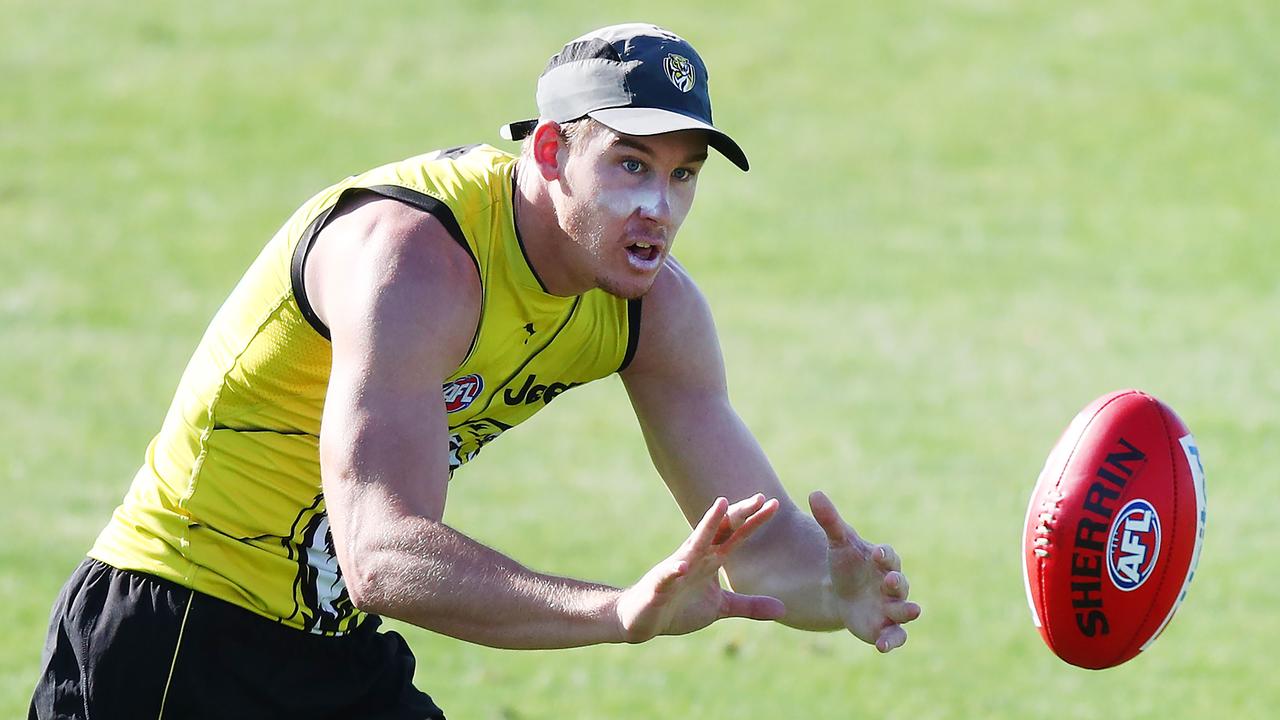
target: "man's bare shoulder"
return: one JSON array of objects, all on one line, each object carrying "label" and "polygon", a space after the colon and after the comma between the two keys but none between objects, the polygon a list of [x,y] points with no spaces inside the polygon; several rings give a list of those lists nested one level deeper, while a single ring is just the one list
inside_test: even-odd
[{"label": "man's bare shoulder", "polygon": [[669,256],[655,279],[652,287],[643,297],[643,313],[646,320],[665,326],[688,319],[690,310],[709,309],[706,299],[692,276],[674,256]]},{"label": "man's bare shoulder", "polygon": [[353,268],[352,261],[374,257],[388,271],[425,271],[437,280],[476,278],[477,273],[474,261],[460,240],[453,237],[444,223],[430,213],[393,199],[370,195],[354,199],[339,211],[319,233],[307,262],[307,280],[311,279],[313,271],[322,274],[334,269],[345,274]]},{"label": "man's bare shoulder", "polygon": [[466,248],[436,216],[398,201],[374,196],[353,199],[319,232],[307,259],[304,278],[306,297],[322,321],[334,332],[338,325],[357,330],[373,323],[389,323],[420,331],[450,347],[468,345],[474,332],[481,292],[477,266]]},{"label": "man's bare shoulder", "polygon": [[718,342],[709,304],[691,275],[674,257],[668,257],[649,292],[643,297],[638,345],[635,357],[624,375],[639,375],[652,372],[664,372],[692,357],[713,354],[718,363]]}]

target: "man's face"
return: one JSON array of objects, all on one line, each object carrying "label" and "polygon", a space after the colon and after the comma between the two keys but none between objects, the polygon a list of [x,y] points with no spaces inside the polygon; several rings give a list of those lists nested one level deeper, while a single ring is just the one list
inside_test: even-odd
[{"label": "man's face", "polygon": [[694,200],[698,174],[707,156],[706,133],[692,129],[652,136],[620,135],[599,124],[569,148],[560,183],[561,192],[557,204],[561,227],[580,251],[572,254],[584,262],[578,273],[593,275],[594,285],[617,297],[637,298],[649,291]]}]

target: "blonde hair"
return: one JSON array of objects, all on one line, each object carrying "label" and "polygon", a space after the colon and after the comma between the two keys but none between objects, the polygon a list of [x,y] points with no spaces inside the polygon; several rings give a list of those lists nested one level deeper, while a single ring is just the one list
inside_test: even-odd
[{"label": "blonde hair", "polygon": [[[560,135],[565,141],[566,145],[570,150],[590,139],[603,125],[589,116],[585,116],[575,120],[560,123]],[[532,158],[533,140],[533,135],[531,134],[522,141],[521,152],[522,156]]]}]

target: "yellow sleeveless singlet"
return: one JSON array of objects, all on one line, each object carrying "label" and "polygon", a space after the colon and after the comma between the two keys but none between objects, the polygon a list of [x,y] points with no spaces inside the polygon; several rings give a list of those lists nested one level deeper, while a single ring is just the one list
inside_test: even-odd
[{"label": "yellow sleeveless singlet", "polygon": [[159,434],[152,440],[130,490],[88,555],[117,568],[147,572],[230,602],[298,629],[329,635],[351,631],[365,617],[350,604],[333,548],[322,489],[318,450],[321,415],[332,361],[328,332],[306,302],[302,270],[312,241],[338,207],[365,192],[405,202],[436,216],[473,258],[483,287],[480,320],[469,354],[442,387],[450,431],[450,472],[474,457],[485,444],[532,415],[566,390],[623,369],[634,352],[641,305],[594,290],[572,298],[549,295],[529,265],[512,217],[514,157],[486,145],[425,154],[353,176],[319,193],[302,206],[264,248],[210,324],[183,375]]}]

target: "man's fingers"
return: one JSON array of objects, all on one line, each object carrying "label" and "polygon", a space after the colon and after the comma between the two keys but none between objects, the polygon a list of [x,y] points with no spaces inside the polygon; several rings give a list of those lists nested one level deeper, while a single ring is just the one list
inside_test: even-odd
[{"label": "man's fingers", "polygon": [[742,522],[729,539],[720,546],[721,554],[728,554],[739,544],[748,538],[777,512],[780,507],[780,502],[774,498],[766,501],[756,510]]},{"label": "man's fingers", "polygon": [[830,548],[850,544],[857,535],[849,525],[842,518],[829,498],[822,491],[815,491],[809,495],[809,502],[812,515],[827,536]]},{"label": "man's fingers", "polygon": [[907,636],[906,630],[899,625],[894,624],[889,626],[882,630],[875,643],[875,647],[882,653],[887,653],[894,649],[900,647],[906,642]]},{"label": "man's fingers", "polygon": [[720,545],[728,541],[739,528],[750,518],[759,511],[766,501],[764,494],[758,492],[757,494],[730,504],[712,540],[713,545]]},{"label": "man's fingers", "polygon": [[712,504],[691,534],[685,544],[688,550],[701,554],[705,552],[713,543],[726,515],[728,503],[725,498],[719,497]]},{"label": "man's fingers", "polygon": [[885,615],[892,621],[898,624],[902,624],[913,621],[919,617],[921,613],[921,607],[917,604],[913,602],[896,602],[885,605]]},{"label": "man's fingers", "polygon": [[720,545],[729,539],[733,533],[733,526],[729,517],[726,516],[721,522],[712,540],[712,545]]},{"label": "man's fingers", "polygon": [[725,591],[725,597],[720,612],[721,617],[739,617],[758,620],[775,620],[784,616],[786,611],[785,605],[778,599],[770,596],[748,595]]},{"label": "man's fingers", "polygon": [[762,493],[758,493],[754,495],[731,504],[728,510],[728,518],[731,525],[735,529],[741,526],[743,522],[760,508],[766,502],[766,496]]},{"label": "man's fingers", "polygon": [[897,553],[890,545],[885,544],[883,545],[878,545],[873,552],[873,556],[882,569],[889,571],[901,571],[901,560]]},{"label": "man's fingers", "polygon": [[890,571],[885,576],[883,583],[884,593],[892,597],[905,600],[909,593],[909,582],[904,574],[899,571]]},{"label": "man's fingers", "polygon": [[657,573],[653,589],[655,593],[664,593],[670,591],[674,586],[687,572],[690,565],[684,561],[663,562],[664,563],[656,568]]}]

